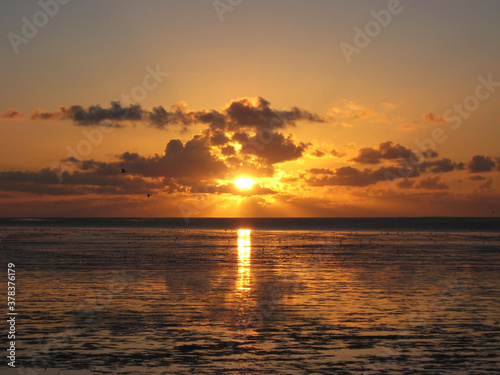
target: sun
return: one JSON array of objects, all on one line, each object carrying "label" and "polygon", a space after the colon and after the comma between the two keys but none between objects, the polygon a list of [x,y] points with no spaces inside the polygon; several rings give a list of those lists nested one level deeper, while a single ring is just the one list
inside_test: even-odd
[{"label": "sun", "polygon": [[241,177],[235,180],[234,179],[234,183],[238,189],[243,190],[248,190],[252,188],[254,184],[254,180],[250,178],[246,177]]}]

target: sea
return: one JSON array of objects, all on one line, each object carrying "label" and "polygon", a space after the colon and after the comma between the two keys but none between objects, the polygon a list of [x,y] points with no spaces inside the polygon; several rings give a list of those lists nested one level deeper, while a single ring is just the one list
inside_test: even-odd
[{"label": "sea", "polygon": [[98,218],[0,219],[0,264],[4,267],[0,309],[4,316],[0,346],[4,354],[0,360],[0,374],[421,374],[500,374],[500,218],[430,218]]}]

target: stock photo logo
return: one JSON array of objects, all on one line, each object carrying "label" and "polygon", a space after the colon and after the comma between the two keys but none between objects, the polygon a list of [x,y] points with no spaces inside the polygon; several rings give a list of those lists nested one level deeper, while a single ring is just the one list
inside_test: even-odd
[{"label": "stock photo logo", "polygon": [[12,31],[7,34],[7,36],[12,48],[17,55],[20,51],[20,46],[28,44],[31,40],[37,36],[41,29],[45,27],[49,22],[53,18],[59,14],[61,6],[67,5],[71,0],[40,0],[36,3],[40,6],[40,10],[36,12],[30,17],[23,16],[21,19],[22,24],[19,34]]}]

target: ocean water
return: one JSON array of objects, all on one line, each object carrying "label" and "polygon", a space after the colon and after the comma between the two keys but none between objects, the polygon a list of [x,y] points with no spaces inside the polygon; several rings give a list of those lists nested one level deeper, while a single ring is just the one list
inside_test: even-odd
[{"label": "ocean water", "polygon": [[406,217],[402,218],[111,218],[0,218],[0,227],[65,227],[88,228],[125,228],[192,229],[233,229],[248,228],[258,230],[299,230],[350,231],[398,231],[420,232],[424,231],[431,232],[500,232],[500,217],[467,218],[453,217],[430,217],[426,218],[414,217]]},{"label": "ocean water", "polygon": [[[395,220],[363,222],[280,220],[266,224],[260,219],[237,221],[222,218],[205,225],[178,225],[179,221],[160,227],[168,221],[139,219],[122,221],[91,219],[72,221],[67,219],[4,221],[0,231],[0,258],[4,267],[14,262],[16,274],[16,369],[9,369],[6,357],[0,365],[0,372],[8,374],[197,374],[497,374],[500,368],[500,236],[497,219],[458,219],[454,225],[421,220],[418,228],[401,229],[407,222]],[[1,297],[7,302],[6,286]],[[3,335],[6,349],[9,340]]]}]

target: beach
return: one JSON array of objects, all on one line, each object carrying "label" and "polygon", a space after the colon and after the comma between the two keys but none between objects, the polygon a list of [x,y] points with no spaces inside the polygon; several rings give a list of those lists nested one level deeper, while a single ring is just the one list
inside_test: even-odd
[{"label": "beach", "polygon": [[5,226],[1,229],[0,256],[3,264],[14,263],[16,272],[16,367],[4,373],[75,374],[394,374],[408,373],[451,374],[496,374],[500,365],[500,238],[499,232],[405,231],[266,230],[249,228],[227,229],[120,227],[59,227],[31,224],[22,226]]}]

